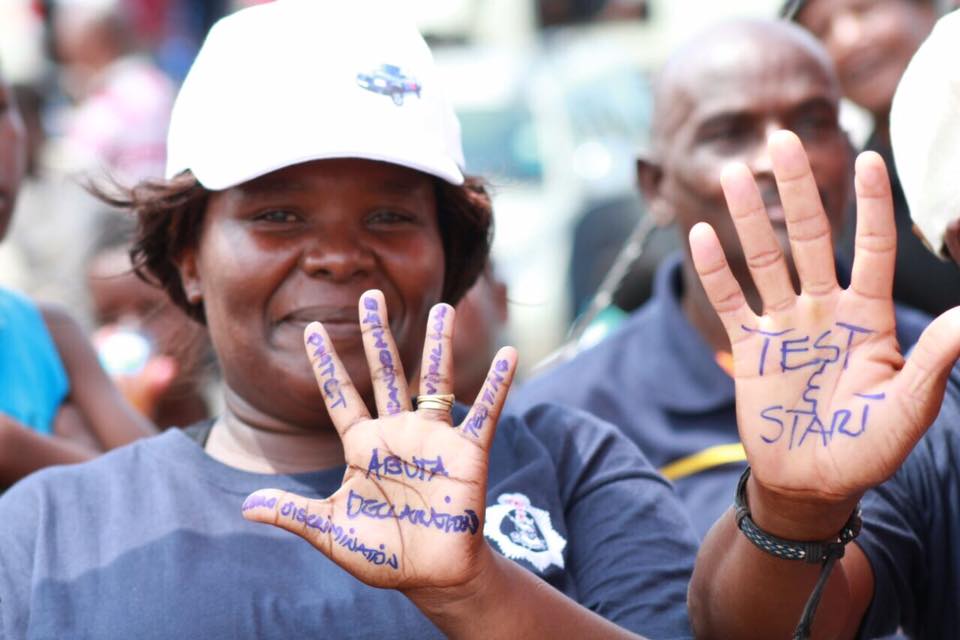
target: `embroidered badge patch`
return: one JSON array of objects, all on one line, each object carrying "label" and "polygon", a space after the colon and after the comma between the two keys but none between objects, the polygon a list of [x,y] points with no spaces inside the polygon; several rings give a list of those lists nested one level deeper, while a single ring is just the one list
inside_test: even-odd
[{"label": "embroidered badge patch", "polygon": [[357,73],[357,83],[361,88],[390,97],[396,106],[402,106],[406,94],[414,93],[419,100],[422,87],[416,79],[405,74],[397,65],[383,64],[381,66],[367,73]]},{"label": "embroidered badge patch", "polygon": [[564,568],[563,550],[567,541],[552,527],[550,512],[532,506],[527,496],[517,493],[499,495],[497,505],[489,506],[486,510],[484,529],[484,535],[498,545],[500,551],[505,557],[515,560],[523,559],[529,562],[540,571],[544,571],[552,564]]}]

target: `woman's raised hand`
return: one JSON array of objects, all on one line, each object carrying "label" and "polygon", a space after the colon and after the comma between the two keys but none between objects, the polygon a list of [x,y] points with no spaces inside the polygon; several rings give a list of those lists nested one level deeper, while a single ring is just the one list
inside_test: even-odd
[{"label": "woman's raised hand", "polygon": [[896,340],[892,292],[896,239],[891,192],[883,161],[876,153],[862,153],[856,164],[857,222],[855,255],[850,287],[843,289],[837,283],[829,226],[806,154],[797,136],[783,130],[770,137],[769,149],[786,219],[792,255],[802,288],[798,296],[758,189],[746,165],[726,166],[721,182],[752,276],[764,304],[763,315],[756,315],[748,305],[710,225],[700,223],[690,231],[691,252],[703,286],[721,318],[732,345],[735,367],[738,425],[756,483],[786,502],[841,505],[840,524],[861,494],[895,472],[938,413],[947,374],[960,352],[960,309],[950,310],[930,325],[905,363]]},{"label": "woman's raised hand", "polygon": [[[453,425],[450,411],[439,408],[412,408],[398,352],[389,328],[384,297],[378,290],[362,294],[359,309],[365,354],[372,376],[378,417],[372,417],[351,381],[321,323],[312,323],[305,329],[305,344],[323,399],[344,446],[347,468],[341,488],[327,499],[313,500],[276,490],[260,490],[248,497],[241,508],[246,519],[277,525],[301,536],[351,574],[371,586],[404,589],[462,585],[477,577],[492,552],[483,537],[489,448],[516,367],[517,353],[510,347],[499,350],[492,364],[484,387],[461,425]],[[420,395],[443,396],[453,393],[452,340],[455,310],[447,304],[437,304],[430,312],[421,368]],[[441,406],[446,398],[426,404]]]}]

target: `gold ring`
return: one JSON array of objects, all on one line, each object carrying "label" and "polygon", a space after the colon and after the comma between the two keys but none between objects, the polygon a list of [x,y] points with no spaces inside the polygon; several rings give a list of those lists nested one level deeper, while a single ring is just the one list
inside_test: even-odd
[{"label": "gold ring", "polygon": [[452,410],[455,400],[454,394],[431,394],[427,395],[417,395],[417,409],[430,409],[447,412]]}]

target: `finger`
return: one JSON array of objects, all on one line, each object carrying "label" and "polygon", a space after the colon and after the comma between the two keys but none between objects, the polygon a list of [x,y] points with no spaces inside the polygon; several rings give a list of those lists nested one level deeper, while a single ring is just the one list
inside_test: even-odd
[{"label": "finger", "polygon": [[338,356],[326,330],[320,322],[312,322],[306,327],[304,333],[304,344],[319,388],[332,422],[341,436],[355,424],[370,417],[368,410]]},{"label": "finger", "polygon": [[897,244],[896,229],[890,182],[882,159],[876,152],[866,152],[857,157],[855,182],[857,201],[856,239],[851,284],[853,290],[867,298],[891,301]]},{"label": "finger", "polygon": [[[444,395],[453,393],[453,337],[455,317],[454,308],[447,304],[438,304],[432,308],[429,316],[420,370],[419,395]],[[430,417],[452,423],[450,411],[425,408],[421,409],[418,404],[418,411],[424,412]]]},{"label": "finger", "polygon": [[498,419],[514,377],[517,361],[517,351],[511,347],[503,347],[496,353],[483,386],[470,410],[459,428],[464,435],[479,442],[483,448],[487,449],[492,441]]},{"label": "finger", "polygon": [[775,234],[758,187],[748,167],[741,163],[732,163],[724,168],[721,177],[721,183],[726,201],[739,237],[750,272],[764,305],[764,313],[785,309],[794,303],[796,295],[780,244]]},{"label": "finger", "polygon": [[368,290],[360,296],[359,310],[364,349],[372,379],[378,415],[385,416],[412,410],[403,368],[390,328],[384,296],[379,290]]},{"label": "finger", "polygon": [[757,328],[757,319],[747,303],[741,288],[730,269],[723,250],[714,230],[709,224],[700,222],[692,227],[689,234],[691,254],[698,275],[711,304],[721,319],[730,341],[734,345],[751,335],[747,330]]},{"label": "finger", "polygon": [[915,345],[903,368],[895,380],[893,390],[895,397],[901,397],[907,402],[911,414],[917,418],[919,431],[909,434],[913,442],[917,440],[939,412],[947,378],[954,364],[960,356],[960,306],[947,311],[932,321]]},{"label": "finger", "polygon": [[824,211],[817,186],[806,153],[798,137],[790,131],[778,131],[770,137],[768,144],[778,189],[783,207],[794,261],[800,280],[802,293],[813,295],[825,295],[837,289],[837,284],[830,226]]},{"label": "finger", "polygon": [[273,525],[286,530],[303,538],[332,560],[345,568],[370,565],[374,568],[382,566],[398,570],[398,557],[379,540],[364,539],[341,513],[337,513],[332,500],[313,500],[276,489],[263,489],[248,495],[241,508],[243,517],[250,521]]}]

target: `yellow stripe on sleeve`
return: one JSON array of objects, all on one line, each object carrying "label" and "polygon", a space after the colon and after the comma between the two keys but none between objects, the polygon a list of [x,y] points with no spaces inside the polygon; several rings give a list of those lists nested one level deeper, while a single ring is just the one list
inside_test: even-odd
[{"label": "yellow stripe on sleeve", "polygon": [[732,443],[712,446],[668,464],[659,470],[662,475],[672,481],[693,475],[712,468],[732,463],[746,461],[745,451],[741,443]]}]

